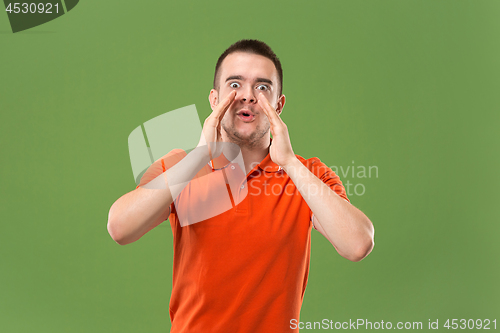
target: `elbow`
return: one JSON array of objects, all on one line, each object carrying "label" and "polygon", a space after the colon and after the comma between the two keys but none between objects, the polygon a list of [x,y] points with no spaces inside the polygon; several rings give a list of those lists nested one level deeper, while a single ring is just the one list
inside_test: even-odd
[{"label": "elbow", "polygon": [[343,236],[344,242],[340,243],[336,246],[331,240],[332,244],[340,255],[349,261],[358,262],[360,261],[370,254],[373,249],[374,245],[374,229],[373,225],[369,219],[365,215],[363,220],[360,224],[363,226],[354,233],[348,234]]},{"label": "elbow", "polygon": [[126,241],[124,235],[123,237],[123,232],[121,232],[119,225],[120,225],[116,219],[112,219],[111,217],[111,213],[110,211],[110,216],[108,217],[107,230],[112,239],[118,244],[121,245],[125,245],[130,243]]},{"label": "elbow", "polygon": [[360,261],[370,254],[374,247],[374,230],[373,226],[370,221],[368,229],[362,235],[358,236],[352,244],[348,255],[344,256],[347,259],[354,262],[358,262]]},{"label": "elbow", "polygon": [[354,262],[358,262],[360,261],[370,254],[374,247],[374,229],[373,225],[370,220],[366,217],[366,223],[367,227],[363,236],[357,241],[352,253],[351,257],[348,259]]},{"label": "elbow", "polygon": [[116,226],[110,221],[112,220],[108,220],[107,229],[109,234],[114,241],[120,245],[124,245],[121,237],[116,229]]},{"label": "elbow", "polygon": [[368,238],[362,242],[360,242],[352,252],[346,259],[347,259],[354,262],[358,262],[360,261],[370,254],[374,246],[374,242],[373,237],[369,237],[371,238]]}]

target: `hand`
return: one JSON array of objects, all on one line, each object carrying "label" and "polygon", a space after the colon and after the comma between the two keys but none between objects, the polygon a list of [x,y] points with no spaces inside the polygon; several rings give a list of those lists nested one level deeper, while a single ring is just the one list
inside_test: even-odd
[{"label": "hand", "polygon": [[270,149],[270,156],[273,162],[284,168],[290,163],[294,161],[296,158],[292,148],[287,127],[276,111],[271,105],[263,94],[259,93],[258,103],[268,118],[270,123],[270,128],[273,139]]},{"label": "hand", "polygon": [[204,123],[201,137],[199,142],[198,147],[206,145],[208,146],[210,157],[211,159],[215,158],[221,154],[222,150],[222,145],[217,145],[218,142],[222,142],[221,129],[221,121],[227,111],[234,100],[236,95],[236,91],[233,91],[223,99],[214,109],[210,116],[206,118]]}]

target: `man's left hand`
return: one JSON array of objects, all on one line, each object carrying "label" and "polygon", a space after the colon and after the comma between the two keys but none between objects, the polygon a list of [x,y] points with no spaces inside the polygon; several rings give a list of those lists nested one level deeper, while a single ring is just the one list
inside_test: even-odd
[{"label": "man's left hand", "polygon": [[259,93],[258,103],[268,118],[270,123],[270,128],[273,139],[270,148],[270,156],[273,162],[284,168],[296,159],[296,157],[293,151],[291,144],[287,127],[277,112],[262,93]]}]

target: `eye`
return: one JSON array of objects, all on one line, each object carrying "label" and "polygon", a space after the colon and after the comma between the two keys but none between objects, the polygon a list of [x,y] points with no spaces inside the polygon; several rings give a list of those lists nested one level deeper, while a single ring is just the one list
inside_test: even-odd
[{"label": "eye", "polygon": [[232,88],[236,88],[240,87],[240,84],[236,82],[232,82],[231,84],[230,82],[230,87]]},{"label": "eye", "polygon": [[269,88],[267,85],[263,84],[259,85],[257,87],[258,90],[266,91],[270,89]]}]

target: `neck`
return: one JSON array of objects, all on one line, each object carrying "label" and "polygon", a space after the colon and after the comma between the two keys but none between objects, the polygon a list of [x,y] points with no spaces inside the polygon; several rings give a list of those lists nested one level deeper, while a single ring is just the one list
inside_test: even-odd
[{"label": "neck", "polygon": [[240,146],[240,147],[245,165],[246,173],[250,172],[257,164],[261,163],[264,158],[268,155],[269,151],[270,140],[268,140],[267,144],[263,143],[252,147]]},{"label": "neck", "polygon": [[[247,145],[242,142],[233,142],[238,145],[241,151],[245,166],[245,170],[247,174],[268,155],[269,151],[270,142],[270,138],[269,133],[257,141]],[[223,142],[232,142],[227,136],[223,135]]]}]

